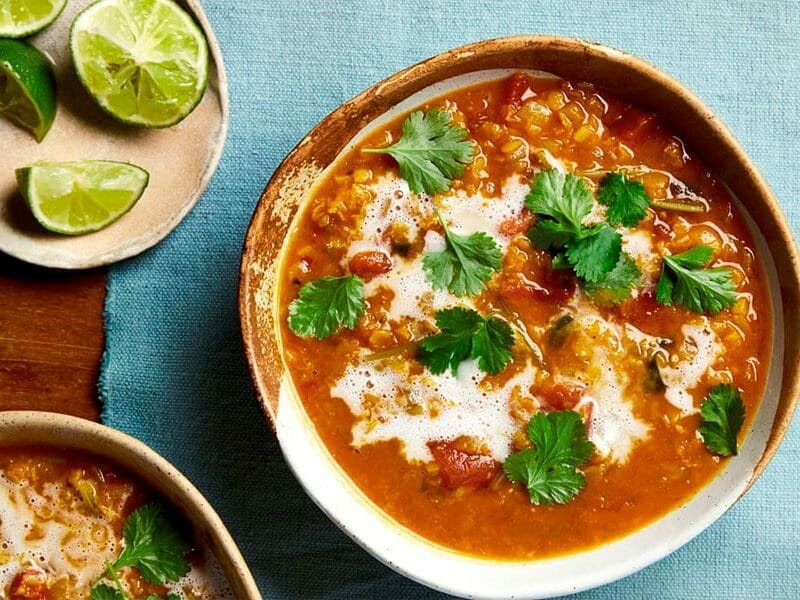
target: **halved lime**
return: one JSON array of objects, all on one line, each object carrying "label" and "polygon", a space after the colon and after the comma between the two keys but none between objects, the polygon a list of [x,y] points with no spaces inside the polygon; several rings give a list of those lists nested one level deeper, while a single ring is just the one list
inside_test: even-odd
[{"label": "halved lime", "polygon": [[17,38],[29,36],[43,29],[52,23],[60,14],[64,8],[67,0],[0,0],[0,38]]},{"label": "halved lime", "polygon": [[149,173],[142,168],[126,163],[96,160],[86,160],[73,162],[39,162],[16,170],[18,185],[33,215],[42,226],[51,231],[71,235],[83,234],[101,229],[115,221],[131,209],[141,196],[149,181]]},{"label": "halved lime", "polygon": [[56,94],[55,79],[51,65],[45,56],[35,48],[22,41],[9,39],[0,39],[0,114],[15,123],[32,131],[38,141],[42,140],[52,125],[56,112]]},{"label": "halved lime", "polygon": [[202,98],[208,78],[208,45],[203,33],[189,15],[171,0],[100,0],[79,14],[72,26],[70,45],[74,65],[80,81],[101,107],[117,119],[129,124],[147,127],[167,127],[180,121],[192,111]]}]

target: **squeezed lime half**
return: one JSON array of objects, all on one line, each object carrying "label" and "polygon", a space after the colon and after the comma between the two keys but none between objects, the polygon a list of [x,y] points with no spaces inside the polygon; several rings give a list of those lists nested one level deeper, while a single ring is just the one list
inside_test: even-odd
[{"label": "squeezed lime half", "polygon": [[22,41],[10,39],[0,39],[0,114],[20,126],[31,131],[38,141],[42,141],[53,123],[56,112],[56,88],[55,79],[51,65],[46,57],[34,47]]},{"label": "squeezed lime half", "polygon": [[64,8],[67,0],[1,0],[0,5],[0,38],[17,38],[26,37],[35,33],[50,25],[60,15]]},{"label": "squeezed lime half", "polygon": [[150,180],[148,172],[137,166],[126,163],[96,160],[86,160],[73,162],[40,162],[15,170],[19,188],[36,220],[45,228],[54,232],[70,235],[78,235],[99,230],[114,222],[131,209],[140,198]]},{"label": "squeezed lime half", "polygon": [[70,47],[77,76],[101,108],[122,122],[143,127],[168,127],[185,118],[200,102],[207,84],[208,74],[208,46],[205,36],[189,14],[171,0],[100,0],[80,13],[72,25]]}]

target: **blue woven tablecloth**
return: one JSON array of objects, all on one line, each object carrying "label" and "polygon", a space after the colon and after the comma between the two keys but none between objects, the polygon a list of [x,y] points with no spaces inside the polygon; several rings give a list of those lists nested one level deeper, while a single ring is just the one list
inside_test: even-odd
[{"label": "blue woven tablecloth", "polygon": [[[647,58],[688,85],[728,124],[772,185],[797,234],[800,230],[800,37],[800,2],[794,0],[582,2],[509,0],[493,2],[335,0],[312,2],[293,0],[205,0],[206,9],[222,46],[230,81],[231,130],[220,167],[203,199],[177,230],[155,249],[110,269],[106,309],[107,349],[101,380],[105,422],[142,439],[178,466],[212,502],[240,545],[266,598],[430,598],[438,595],[407,580],[377,562],[340,532],[307,498],[289,472],[253,395],[242,352],[236,306],[239,256],[245,230],[262,188],[282,158],[320,118],[367,86],[408,65],[446,49],[477,40],[519,33],[557,33],[607,43]],[[675,554],[629,578],[583,595],[587,598],[800,598],[800,495],[799,490],[800,426],[796,420],[776,457],[752,491],[712,527]]]}]

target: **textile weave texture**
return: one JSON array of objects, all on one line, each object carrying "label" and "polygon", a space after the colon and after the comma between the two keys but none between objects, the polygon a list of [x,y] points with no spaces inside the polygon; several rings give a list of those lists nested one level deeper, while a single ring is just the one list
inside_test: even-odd
[{"label": "textile weave texture", "polygon": [[[203,198],[176,231],[156,248],[109,269],[106,310],[107,348],[101,377],[104,422],[142,439],[183,471],[211,501],[240,545],[266,598],[433,598],[442,596],[393,573],[341,533],[304,494],[287,467],[253,394],[243,354],[237,312],[237,275],[243,236],[261,190],[280,161],[319,119],[360,91],[400,69],[446,49],[482,39],[522,33],[552,33],[584,38],[614,46],[648,59],[692,88],[729,126],[762,171],[781,202],[797,236],[800,232],[800,109],[800,0],[569,2],[564,0],[440,1],[296,0],[205,0],[204,5],[221,44],[230,82],[231,130],[220,166]],[[635,598],[800,598],[800,504],[797,484],[800,459],[800,424],[796,419],[777,455],[755,487],[719,521],[679,551],[639,573],[581,596],[590,599]]]}]

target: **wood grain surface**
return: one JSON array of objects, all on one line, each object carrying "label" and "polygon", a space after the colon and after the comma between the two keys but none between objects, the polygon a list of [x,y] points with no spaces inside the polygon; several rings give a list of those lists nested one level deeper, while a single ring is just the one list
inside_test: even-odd
[{"label": "wood grain surface", "polygon": [[105,271],[100,269],[77,272],[51,270],[32,266],[0,253],[0,410],[35,409],[67,413],[94,420],[99,418],[97,384],[104,345],[103,320],[102,316],[105,294]]}]

